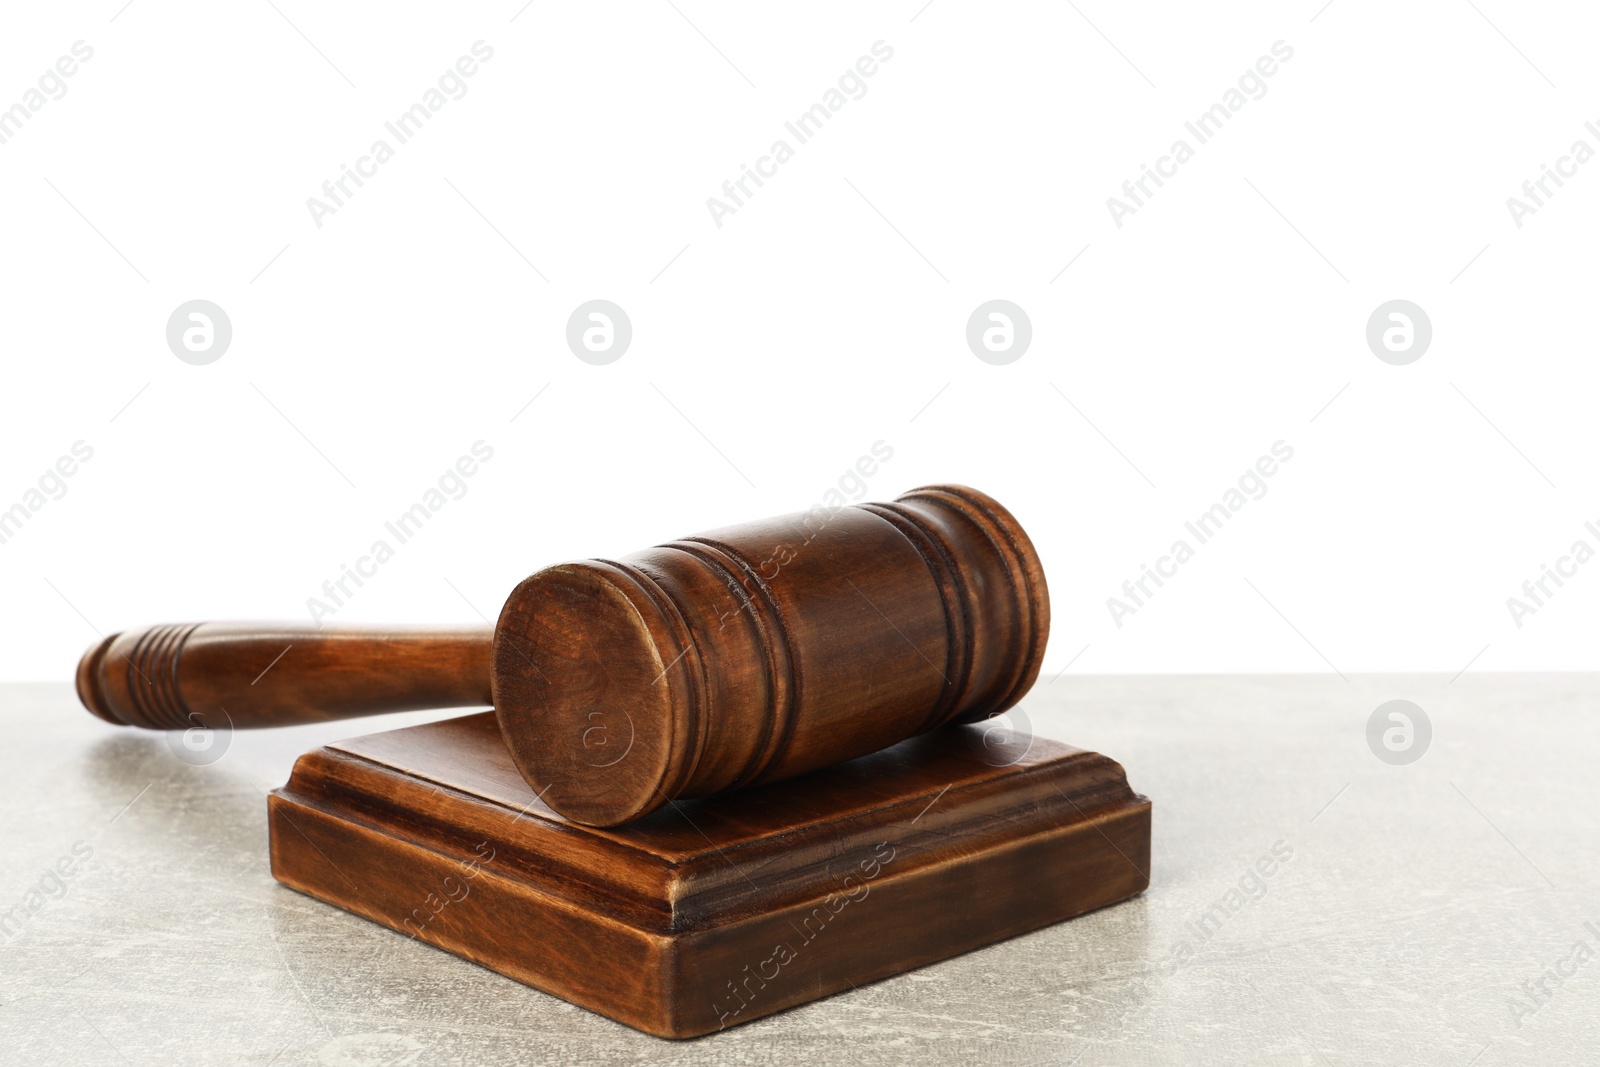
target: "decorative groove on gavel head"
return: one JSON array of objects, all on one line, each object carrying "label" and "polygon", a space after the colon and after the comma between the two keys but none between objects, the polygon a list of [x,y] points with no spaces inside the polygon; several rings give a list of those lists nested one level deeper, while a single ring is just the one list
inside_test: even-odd
[{"label": "decorative groove on gavel head", "polygon": [[494,637],[492,689],[501,729],[518,769],[551,807],[577,822],[616,826],[679,798],[701,796],[779,779],[869,753],[940,725],[988,718],[1015,704],[1037,678],[1048,633],[1049,605],[1043,570],[1030,540],[1008,510],[971,488],[945,485],[912,490],[892,503],[826,508],[745,524],[675,541],[624,558],[573,562],[541,570],[519,584],[502,609]]}]

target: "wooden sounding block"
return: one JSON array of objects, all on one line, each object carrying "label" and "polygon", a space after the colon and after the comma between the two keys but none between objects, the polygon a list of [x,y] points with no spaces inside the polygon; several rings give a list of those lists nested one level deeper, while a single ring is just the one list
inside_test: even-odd
[{"label": "wooden sounding block", "polygon": [[272,871],[284,884],[651,1034],[674,1039],[706,1034],[1011,937],[1136,895],[1148,886],[1151,803],[1130,789],[1120,765],[1103,756],[1042,739],[1002,736],[979,725],[948,727],[802,776],[709,799],[673,802],[621,828],[596,828],[565,819],[543,804],[511,759],[493,714],[477,714],[333,744],[301,756],[288,783],[268,800]]}]

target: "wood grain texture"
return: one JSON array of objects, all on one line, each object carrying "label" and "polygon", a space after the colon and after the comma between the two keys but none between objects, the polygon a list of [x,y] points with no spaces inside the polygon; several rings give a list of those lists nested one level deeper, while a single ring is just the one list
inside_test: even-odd
[{"label": "wood grain texture", "polygon": [[306,754],[268,803],[273,873],[284,884],[655,1035],[682,1038],[709,1033],[1056,922],[1137,894],[1148,886],[1151,803],[1130,790],[1121,767],[1104,756],[1037,738],[998,738],[979,726],[952,727],[801,777],[706,800],[677,802],[623,828],[602,829],[569,822],[543,804],[513,765],[490,714],[356,738]]},{"label": "wood grain texture", "polygon": [[264,622],[213,622],[155,626],[113,634],[92,647],[81,659],[76,678],[79,699],[94,715],[114,724],[168,730],[194,727],[242,729],[325,721],[394,711],[490,704],[489,665],[492,632],[486,627],[449,627],[373,629]]},{"label": "wood grain texture", "polygon": [[545,801],[571,819],[597,825],[620,825],[677,798],[704,796],[777,780],[871,752],[944,724],[988,718],[1012,706],[1037,678],[1049,629],[1049,594],[1036,552],[1017,520],[995,500],[968,487],[941,485],[912,490],[891,503],[825,508],[709,531],[614,560],[585,560],[544,569],[522,582],[506,601],[495,632],[493,699],[515,762]]},{"label": "wood grain texture", "polygon": [[710,531],[612,560],[585,560],[546,568],[523,580],[507,599],[492,635],[486,630],[367,631],[269,623],[213,623],[161,626],[114,635],[86,653],[77,672],[80,698],[92,712],[113,723],[160,729],[271,726],[409,709],[493,704],[515,765],[548,805],[575,821],[604,826],[627,823],[677,798],[706,796],[778,780],[877,750],[949,723],[978,721],[1009,709],[1038,678],[1049,628],[1049,597],[1037,552],[1018,521],[995,500],[968,486],[936,485],[910,491],[892,502],[826,507]]}]

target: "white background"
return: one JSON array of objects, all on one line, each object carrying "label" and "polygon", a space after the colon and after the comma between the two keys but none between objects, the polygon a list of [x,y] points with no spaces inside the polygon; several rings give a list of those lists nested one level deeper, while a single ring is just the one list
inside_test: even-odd
[{"label": "white background", "polygon": [[[0,341],[6,384],[0,427],[0,509],[15,503],[80,438],[95,454],[0,552],[0,678],[64,680],[96,632],[166,620],[307,617],[306,603],[480,438],[495,456],[335,617],[339,621],[476,622],[526,573],[565,558],[622,553],[704,528],[808,507],[879,439],[895,450],[866,492],[877,500],[932,481],[965,481],[1009,505],[1037,541],[1051,581],[1055,619],[1046,671],[1444,671],[1595,667],[1596,563],[1516,628],[1505,603],[1600,518],[1591,469],[1597,446],[1593,258],[1600,161],[1589,164],[1519,230],[1505,202],[1600,119],[1594,13],[1579,6],[1480,2],[986,5],[947,0],[773,8],[686,0],[617,4],[329,5],[108,0],[8,8],[0,38],[0,108],[12,105],[79,39],[95,54],[0,150]],[[1279,439],[1295,457],[1148,605],[1116,627],[1105,604]],[[495,54],[425,129],[319,229],[305,205],[481,39]],[[1120,230],[1105,205],[1281,39],[1294,58]],[[894,57],[720,229],[705,205],[881,39]],[[568,314],[592,297],[616,301],[633,320],[633,346],[611,366],[585,365],[564,344]],[[1363,338],[1372,309],[1394,297],[1418,302],[1433,320],[1433,346],[1409,367],[1380,363]],[[967,316],[993,297],[1016,301],[1032,318],[1033,346],[1007,367],[981,363],[965,345]],[[168,314],[195,297],[226,308],[235,337],[220,361],[191,367],[166,348]]]}]

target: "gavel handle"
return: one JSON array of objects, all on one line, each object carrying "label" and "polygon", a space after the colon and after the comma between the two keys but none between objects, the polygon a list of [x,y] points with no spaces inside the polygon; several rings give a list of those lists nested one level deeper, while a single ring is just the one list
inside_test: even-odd
[{"label": "gavel handle", "polygon": [[326,721],[394,711],[490,705],[491,628],[360,629],[264,622],[210,622],[155,626],[111,635],[88,650],[80,662],[76,677],[78,696],[88,710],[108,722],[151,729],[252,728]]}]

